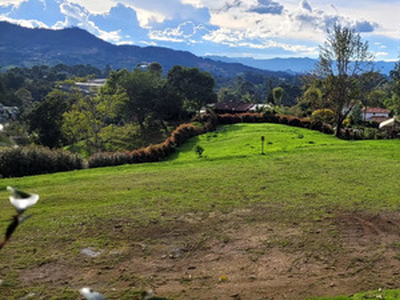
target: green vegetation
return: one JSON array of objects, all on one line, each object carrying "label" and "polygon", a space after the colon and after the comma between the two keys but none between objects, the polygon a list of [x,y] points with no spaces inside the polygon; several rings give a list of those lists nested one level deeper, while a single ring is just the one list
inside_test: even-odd
[{"label": "green vegetation", "polygon": [[[362,212],[385,213],[398,211],[400,207],[398,177],[400,163],[399,140],[347,142],[318,132],[276,124],[238,124],[230,126],[219,127],[217,131],[193,138],[166,162],[93,169],[29,177],[0,180],[0,208],[1,214],[0,231],[4,232],[13,210],[7,199],[6,185],[40,194],[40,202],[28,211],[34,216],[20,226],[0,255],[0,277],[5,283],[0,286],[0,294],[8,299],[19,299],[32,291],[45,300],[54,295],[64,295],[65,299],[75,296],[74,287],[95,284],[103,294],[113,295],[117,299],[129,293],[124,277],[111,277],[106,266],[122,266],[129,263],[131,255],[150,262],[153,257],[161,257],[157,250],[175,227],[184,225],[183,216],[199,216],[199,224],[215,213],[229,216],[237,210],[250,209],[267,212],[262,217],[262,222],[271,222],[283,230],[294,223],[308,234],[313,226],[324,227],[320,220],[331,220],[337,214],[345,212]],[[157,286],[157,277],[143,274],[132,265],[132,272],[126,276],[135,282],[135,289],[144,289],[150,286]],[[45,272],[46,267],[62,274],[51,282],[36,276],[39,283],[28,278],[35,270]],[[280,240],[279,234],[265,246],[285,249],[293,246],[291,240]],[[229,235],[223,236],[217,231],[208,231],[202,236],[203,243],[215,238],[229,244]],[[329,239],[320,244],[315,242],[307,246],[338,251],[335,240]],[[105,254],[93,259],[85,258],[80,251],[90,248]],[[250,215],[236,220],[237,224],[252,225],[255,219]],[[199,144],[208,152],[206,157],[198,159],[194,149]],[[265,136],[265,155],[260,155],[260,136]],[[99,274],[88,277],[88,269],[98,270]],[[161,226],[153,235],[148,232],[154,226]],[[172,299],[183,299],[183,295],[171,295]],[[144,245],[139,252],[132,252],[138,245]],[[336,234],[337,228],[333,228],[328,235]],[[310,250],[303,245],[302,251]],[[188,239],[182,235],[177,239]],[[341,299],[363,299],[354,297]]]},{"label": "green vegetation", "polygon": [[384,290],[380,289],[375,291],[364,293],[359,293],[352,296],[343,296],[332,298],[314,298],[311,300],[362,300],[366,299],[375,300],[383,300],[381,299],[390,300],[396,300],[400,299],[400,290]]}]

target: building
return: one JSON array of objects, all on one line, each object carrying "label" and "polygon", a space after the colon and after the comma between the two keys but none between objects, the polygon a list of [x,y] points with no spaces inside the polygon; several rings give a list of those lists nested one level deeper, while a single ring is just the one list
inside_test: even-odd
[{"label": "building", "polygon": [[66,84],[64,83],[58,86],[58,88],[64,91],[69,92],[75,89],[77,90],[84,95],[92,95],[96,94],[98,89],[104,86],[107,80],[108,79],[103,79],[99,78],[101,79],[91,79],[86,82],[77,82],[73,84]]},{"label": "building", "polygon": [[251,103],[231,102],[223,102],[219,103],[216,103],[213,107],[215,113],[220,114],[230,113],[231,114],[238,113],[255,112],[261,110],[263,110],[273,108],[268,104],[255,104]]},{"label": "building", "polygon": [[386,109],[377,107],[369,107],[367,108],[363,108],[362,111],[362,118],[363,120],[368,122],[370,121],[374,121],[378,123],[380,123],[389,119],[390,118],[389,113],[390,115],[390,111]]}]

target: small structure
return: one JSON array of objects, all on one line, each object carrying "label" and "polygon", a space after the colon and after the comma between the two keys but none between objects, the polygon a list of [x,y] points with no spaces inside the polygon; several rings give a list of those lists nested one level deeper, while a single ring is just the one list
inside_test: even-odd
[{"label": "small structure", "polygon": [[379,128],[380,129],[384,129],[390,131],[399,131],[400,127],[400,120],[395,117],[394,117],[380,123]]},{"label": "small structure", "polygon": [[1,103],[0,106],[0,123],[6,123],[9,121],[16,120],[19,113],[19,111],[18,107],[14,106],[3,106]]},{"label": "small structure", "polygon": [[386,109],[377,107],[370,107],[366,108],[363,108],[362,111],[362,118],[363,120],[368,122],[370,121],[374,121],[378,123],[381,123],[389,119],[390,117],[389,118],[390,111]]},{"label": "small structure", "polygon": [[238,113],[255,112],[259,110],[265,109],[269,109],[272,107],[268,104],[255,104],[251,103],[231,102],[222,102],[220,103],[216,103],[213,107],[215,113],[220,114],[228,113],[233,114]]},{"label": "small structure", "polygon": [[263,104],[253,104],[253,106],[251,107],[249,111],[252,112],[257,112],[261,110],[262,110],[272,109],[273,107],[269,104],[261,103]]},{"label": "small structure", "polygon": [[107,80],[107,79],[103,78],[100,78],[96,79],[91,79],[86,82],[77,82],[74,84],[62,84],[57,87],[64,91],[69,92],[75,88],[76,89],[81,93],[85,95],[93,95],[97,93],[98,89],[104,86]]}]

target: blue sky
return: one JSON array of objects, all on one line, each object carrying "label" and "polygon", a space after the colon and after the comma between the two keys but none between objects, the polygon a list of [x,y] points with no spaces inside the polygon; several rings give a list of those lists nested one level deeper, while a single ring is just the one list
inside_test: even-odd
[{"label": "blue sky", "polygon": [[78,26],[107,41],[116,44],[131,44],[141,46],[154,45],[189,51],[197,55],[217,55],[233,57],[271,58],[276,57],[318,57],[319,45],[323,43],[326,37],[326,30],[336,23],[355,28],[369,44],[369,48],[375,55],[375,60],[398,60],[400,52],[400,0],[365,0],[361,1],[341,0],[286,0],[282,1],[274,0],[0,0],[0,20],[8,21],[28,27],[41,27],[55,29]]}]

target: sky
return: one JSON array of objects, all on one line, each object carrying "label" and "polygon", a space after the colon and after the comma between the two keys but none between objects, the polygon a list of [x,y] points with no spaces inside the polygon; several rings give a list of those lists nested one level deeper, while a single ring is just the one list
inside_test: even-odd
[{"label": "sky", "polygon": [[233,57],[252,57],[258,59],[265,59],[279,57],[305,57],[318,58],[319,46],[323,44],[327,37],[327,30],[337,24],[353,28],[360,33],[364,41],[368,41],[370,50],[375,56],[375,60],[399,60],[400,48],[400,0],[277,0],[54,0],[0,0],[0,21],[7,21],[27,27],[38,27],[52,29],[60,29],[70,27],[80,27],[102,39],[114,44],[129,44],[143,47],[153,45],[191,52],[199,56],[214,55]]}]

